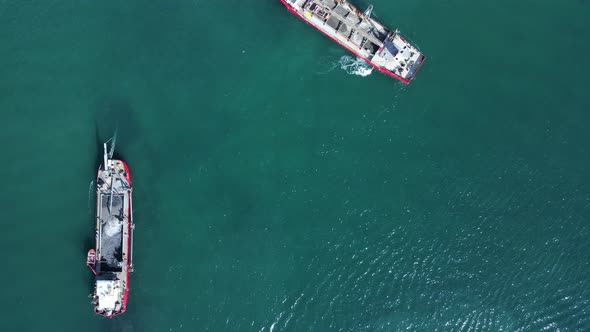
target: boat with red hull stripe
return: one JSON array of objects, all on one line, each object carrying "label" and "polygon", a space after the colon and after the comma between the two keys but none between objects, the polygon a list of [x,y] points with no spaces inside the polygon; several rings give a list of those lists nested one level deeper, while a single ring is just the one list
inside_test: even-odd
[{"label": "boat with red hull stripe", "polygon": [[425,56],[414,46],[401,36],[398,31],[392,31],[371,17],[373,7],[369,6],[363,13],[345,0],[280,0],[283,5],[292,13],[361,59],[380,72],[397,79],[408,85],[413,79],[425,60]]},{"label": "boat with red hull stripe", "polygon": [[129,296],[130,274],[133,270],[133,236],[134,226],[132,212],[132,186],[131,175],[128,165],[122,160],[112,159],[113,147],[109,153],[105,142],[103,164],[99,167],[97,178],[96,247],[88,251],[86,264],[95,275],[94,290],[92,297],[95,312],[102,316],[112,318],[125,312]]}]

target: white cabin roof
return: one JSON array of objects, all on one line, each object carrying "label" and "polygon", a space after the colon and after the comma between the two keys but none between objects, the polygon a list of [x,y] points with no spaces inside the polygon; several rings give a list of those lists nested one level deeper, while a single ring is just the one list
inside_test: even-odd
[{"label": "white cabin roof", "polygon": [[97,309],[103,311],[101,310],[110,311],[119,309],[120,303],[122,290],[119,284],[118,280],[96,280],[96,293],[98,300]]}]

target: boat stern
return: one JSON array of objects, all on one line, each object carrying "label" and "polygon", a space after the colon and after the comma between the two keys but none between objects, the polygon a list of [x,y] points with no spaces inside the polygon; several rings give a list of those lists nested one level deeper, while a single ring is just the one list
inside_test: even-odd
[{"label": "boat stern", "polygon": [[111,318],[125,311],[124,298],[125,289],[120,280],[107,280],[97,279],[95,283],[95,289],[93,301],[95,312],[102,316]]},{"label": "boat stern", "polygon": [[371,60],[382,72],[394,77],[407,84],[413,79],[425,60],[425,56],[415,47],[408,42],[395,31],[387,37],[382,46]]}]

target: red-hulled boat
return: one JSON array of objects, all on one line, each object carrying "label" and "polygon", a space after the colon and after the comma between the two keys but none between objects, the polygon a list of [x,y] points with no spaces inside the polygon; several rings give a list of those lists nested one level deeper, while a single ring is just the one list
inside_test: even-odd
[{"label": "red-hulled boat", "polygon": [[86,264],[91,269],[95,276],[94,292],[91,297],[95,312],[100,315],[111,318],[126,311],[129,291],[129,280],[130,274],[133,270],[132,256],[133,236],[134,225],[132,215],[132,191],[131,174],[125,161],[112,159],[113,149],[107,154],[107,147],[105,142],[104,147],[104,160],[98,171],[97,179],[96,248],[88,251]]},{"label": "red-hulled boat", "polygon": [[387,75],[395,78],[407,84],[413,79],[425,60],[425,56],[407,41],[397,31],[392,31],[371,17],[373,6],[369,6],[365,12],[361,12],[345,0],[279,0],[286,6],[289,11],[318,30],[379,71]]}]

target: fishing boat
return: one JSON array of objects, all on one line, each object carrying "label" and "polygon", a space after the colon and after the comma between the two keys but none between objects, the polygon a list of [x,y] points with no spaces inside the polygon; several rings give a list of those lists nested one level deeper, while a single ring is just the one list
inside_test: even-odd
[{"label": "fishing boat", "polygon": [[133,270],[133,235],[134,227],[132,215],[132,190],[131,173],[126,163],[121,160],[113,159],[114,141],[109,152],[107,152],[107,143],[103,144],[104,151],[103,164],[99,167],[96,182],[97,189],[96,222],[96,247],[88,251],[86,264],[91,270],[95,276],[94,291],[91,296],[95,312],[102,316],[111,318],[125,312],[129,295],[129,284],[130,274]]},{"label": "fishing boat", "polygon": [[280,0],[290,12],[309,24],[379,71],[408,85],[413,79],[425,60],[425,56],[414,46],[401,36],[398,31],[389,29],[371,17],[373,8],[371,4],[363,13],[345,0]]}]

